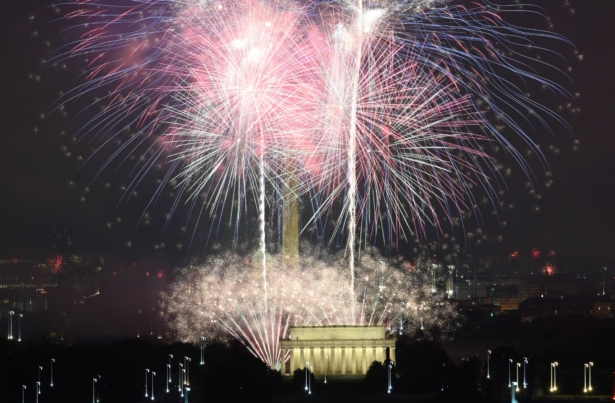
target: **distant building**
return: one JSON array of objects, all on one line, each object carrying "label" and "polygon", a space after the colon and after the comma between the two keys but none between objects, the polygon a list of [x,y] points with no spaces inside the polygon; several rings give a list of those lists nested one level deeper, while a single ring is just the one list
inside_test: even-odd
[{"label": "distant building", "polygon": [[455,283],[453,286],[453,291],[452,298],[459,301],[465,301],[474,299],[487,298],[487,290],[485,286],[467,285],[469,284],[465,283]]},{"label": "distant building", "polygon": [[489,313],[493,316],[502,313],[502,309],[498,306],[494,305],[489,302],[490,298],[478,300],[457,301],[457,307],[462,311],[481,311]]},{"label": "distant building", "polygon": [[581,283],[579,279],[562,276],[554,275],[552,276],[528,276],[519,282],[517,292],[517,296],[520,302],[524,301],[531,298],[539,297],[541,298],[553,296],[553,297],[579,295],[581,288]]},{"label": "distant building", "polygon": [[563,317],[575,315],[582,315],[586,317],[593,316],[599,319],[613,318],[613,301],[602,296],[584,295],[577,296],[561,296],[558,298],[543,298],[537,297],[531,298],[519,303],[519,307],[523,320],[532,320],[538,317]]},{"label": "distant building", "polygon": [[500,307],[502,311],[506,311],[517,310],[519,309],[519,304],[517,296],[497,296],[499,297],[493,296],[493,304]]}]

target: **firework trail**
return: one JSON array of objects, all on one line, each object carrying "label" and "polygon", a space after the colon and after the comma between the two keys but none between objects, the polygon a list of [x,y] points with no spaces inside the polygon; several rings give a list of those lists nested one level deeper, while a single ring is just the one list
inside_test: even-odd
[{"label": "firework trail", "polygon": [[[180,268],[170,291],[164,294],[162,304],[172,337],[187,342],[193,342],[202,336],[223,337],[229,334],[244,343],[251,352],[272,368],[278,369],[287,358],[280,355],[279,340],[288,338],[290,326],[363,325],[384,325],[388,335],[401,334],[420,334],[427,338],[447,339],[458,326],[456,308],[446,301],[444,294],[433,292],[433,283],[441,271],[439,266],[422,259],[413,266],[399,258],[392,262],[377,255],[364,254],[357,263],[358,295],[354,296],[345,285],[347,281],[346,260],[341,256],[315,257],[309,252],[303,254],[301,271],[289,270],[281,256],[272,256],[269,260],[269,283],[268,302],[262,299],[262,282],[257,270],[250,268],[259,263],[235,254],[225,254],[211,258],[201,267]],[[351,300],[356,297],[357,311],[353,314]]]},{"label": "firework trail", "polygon": [[495,206],[498,196],[492,182],[501,180],[497,163],[484,149],[495,144],[501,144],[531,178],[531,170],[509,138],[489,122],[487,112],[491,111],[511,128],[514,134],[539,152],[538,148],[518,120],[528,121],[526,111],[548,130],[544,115],[560,120],[555,114],[529,97],[515,83],[515,79],[541,85],[560,95],[568,95],[556,83],[540,77],[518,49],[533,45],[536,38],[565,41],[561,37],[546,32],[520,28],[506,23],[496,11],[513,11],[506,7],[500,8],[487,1],[466,6],[456,5],[449,1],[393,1],[334,0],[317,2],[322,40],[322,84],[314,89],[320,92],[320,124],[313,133],[319,145],[311,159],[319,161],[318,172],[307,172],[316,195],[314,220],[325,215],[336,201],[341,200],[342,211],[333,234],[345,227],[350,274],[350,288],[354,293],[356,234],[366,244],[375,240],[379,227],[383,228],[384,242],[389,245],[396,244],[398,236],[423,238],[428,223],[440,229],[440,216],[460,216],[476,204],[471,189],[480,186]]}]

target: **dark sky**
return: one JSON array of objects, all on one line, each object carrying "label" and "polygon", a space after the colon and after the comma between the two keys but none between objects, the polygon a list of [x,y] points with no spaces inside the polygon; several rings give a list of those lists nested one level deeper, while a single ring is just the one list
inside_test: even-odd
[{"label": "dark sky", "polygon": [[[53,67],[43,62],[62,41],[56,25],[48,22],[55,16],[46,2],[9,0],[0,17],[1,81],[0,128],[3,138],[0,154],[0,258],[49,254],[52,243],[48,236],[54,230],[65,230],[73,239],[76,247],[95,253],[110,254],[131,259],[138,255],[159,254],[182,259],[192,238],[191,229],[182,231],[188,215],[180,210],[167,230],[163,231],[165,208],[149,209],[150,217],[137,225],[150,197],[148,186],[127,204],[122,204],[120,187],[130,181],[122,169],[110,169],[94,181],[94,173],[105,159],[95,159],[84,165],[79,156],[86,158],[91,154],[85,141],[75,144],[70,139],[77,132],[80,121],[72,115],[65,119],[58,111],[47,118],[60,89],[67,90],[72,85],[69,79],[77,66]],[[572,0],[567,8],[563,0],[540,0],[540,4],[555,24],[555,31],[569,38],[583,55],[583,62],[576,60],[572,48],[562,48],[561,53],[567,60],[563,67],[572,66],[573,84],[566,84],[568,89],[579,92],[580,116],[563,114],[573,127],[573,134],[554,126],[555,136],[550,142],[540,142],[545,149],[552,143],[560,154],[546,151],[554,186],[541,190],[540,212],[531,212],[536,203],[526,194],[522,178],[511,179],[510,186],[515,209],[504,214],[509,226],[500,231],[504,240],[497,250],[504,254],[534,246],[552,247],[581,266],[603,265],[615,261],[615,244],[613,199],[615,195],[615,166],[613,162],[615,115],[615,86],[613,78],[615,26],[615,0]],[[206,230],[198,229],[193,253],[201,256],[205,248]],[[575,138],[580,141],[579,151],[572,150]],[[544,172],[538,172],[539,182],[545,182]],[[150,179],[154,185],[156,177],[155,173]]]}]

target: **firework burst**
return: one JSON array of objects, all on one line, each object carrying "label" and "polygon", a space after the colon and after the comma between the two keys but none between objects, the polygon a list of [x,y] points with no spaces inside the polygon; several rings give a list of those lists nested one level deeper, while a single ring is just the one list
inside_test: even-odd
[{"label": "firework burst", "polygon": [[[347,284],[347,266],[342,256],[317,258],[308,253],[302,256],[302,269],[289,269],[282,258],[273,256],[268,259],[269,280],[267,301],[262,298],[262,279],[258,270],[259,263],[235,254],[226,254],[210,258],[203,266],[180,269],[170,291],[164,295],[162,304],[172,336],[182,341],[193,342],[203,336],[223,338],[229,334],[244,343],[251,352],[273,368],[278,368],[287,357],[280,357],[279,339],[288,338],[290,326],[367,325],[381,325],[386,327],[388,335],[417,333],[429,338],[449,338],[457,325],[457,313],[455,308],[445,300],[444,294],[434,291],[434,282],[440,275],[440,267],[422,259],[413,266],[400,259],[390,262],[377,255],[364,254],[357,265],[358,289],[357,297],[350,293]],[[353,316],[351,301],[354,297],[357,308]]]}]

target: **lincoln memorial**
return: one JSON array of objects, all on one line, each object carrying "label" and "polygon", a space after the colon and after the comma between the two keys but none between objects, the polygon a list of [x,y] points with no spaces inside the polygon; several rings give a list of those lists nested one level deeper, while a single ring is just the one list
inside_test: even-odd
[{"label": "lincoln memorial", "polygon": [[[328,375],[339,376],[365,375],[369,367],[373,361],[384,362],[388,358],[395,361],[395,338],[386,338],[386,331],[384,326],[310,326],[306,327],[290,327],[290,338],[279,340],[283,358],[286,352],[290,349],[290,375],[297,369],[304,369],[308,361],[316,376]],[[282,370],[284,375],[287,367],[283,365]]]}]

